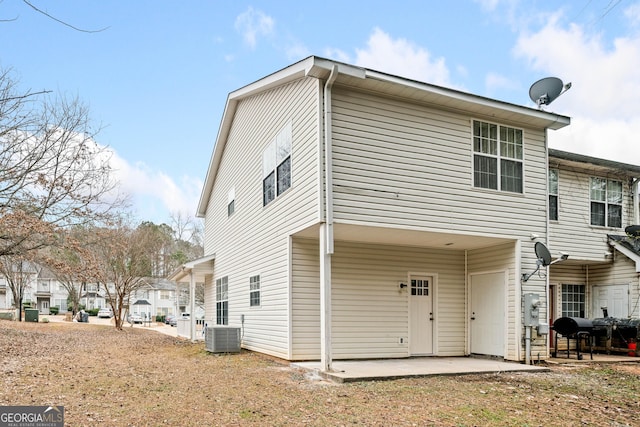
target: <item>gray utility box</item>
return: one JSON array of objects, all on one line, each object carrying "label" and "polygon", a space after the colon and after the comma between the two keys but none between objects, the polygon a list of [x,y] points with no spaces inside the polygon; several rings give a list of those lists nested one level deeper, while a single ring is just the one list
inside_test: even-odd
[{"label": "gray utility box", "polygon": [[207,351],[214,353],[240,353],[241,339],[240,327],[218,326],[214,327],[207,327],[205,330],[205,346]]},{"label": "gray utility box", "polygon": [[39,310],[37,309],[25,309],[24,312],[24,321],[27,322],[39,322]]}]

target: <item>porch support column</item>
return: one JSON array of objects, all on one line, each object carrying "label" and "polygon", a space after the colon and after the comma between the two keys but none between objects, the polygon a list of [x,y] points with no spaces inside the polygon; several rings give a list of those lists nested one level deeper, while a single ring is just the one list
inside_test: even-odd
[{"label": "porch support column", "polygon": [[323,372],[331,372],[332,355],[331,342],[331,281],[331,254],[327,250],[327,224],[322,224],[320,228],[320,280],[321,336],[321,368]]},{"label": "porch support column", "polygon": [[190,325],[190,338],[192,342],[195,342],[196,333],[195,330],[195,277],[193,269],[191,269],[190,274],[190,319],[189,317]]}]

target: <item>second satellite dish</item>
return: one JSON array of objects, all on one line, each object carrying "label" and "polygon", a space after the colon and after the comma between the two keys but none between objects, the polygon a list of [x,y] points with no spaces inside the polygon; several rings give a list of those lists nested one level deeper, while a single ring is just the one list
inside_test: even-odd
[{"label": "second satellite dish", "polygon": [[561,79],[554,77],[548,77],[539,80],[530,87],[529,94],[531,100],[537,104],[540,109],[542,105],[548,105],[561,95],[563,93],[571,87],[571,83],[563,84]]}]

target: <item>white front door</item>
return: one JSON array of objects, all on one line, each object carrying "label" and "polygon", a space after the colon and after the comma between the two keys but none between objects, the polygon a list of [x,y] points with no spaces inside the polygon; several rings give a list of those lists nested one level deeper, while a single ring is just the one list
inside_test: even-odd
[{"label": "white front door", "polygon": [[629,302],[628,285],[594,285],[592,288],[593,293],[591,311],[591,318],[600,318],[604,317],[602,308],[606,307],[608,311],[608,316],[618,318],[625,318],[629,316]]},{"label": "white front door", "polygon": [[409,299],[410,326],[409,349],[411,355],[422,355],[433,354],[433,278],[429,276],[412,276],[410,280]]},{"label": "white front door", "polygon": [[474,354],[497,356],[504,356],[505,322],[506,315],[505,308],[505,272],[471,274],[470,279],[470,352]]}]

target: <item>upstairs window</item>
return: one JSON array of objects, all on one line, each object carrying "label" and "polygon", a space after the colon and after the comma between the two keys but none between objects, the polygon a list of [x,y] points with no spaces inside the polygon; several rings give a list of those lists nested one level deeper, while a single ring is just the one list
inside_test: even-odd
[{"label": "upstairs window", "polygon": [[228,197],[227,212],[229,218],[235,211],[235,190],[233,187],[230,191],[229,189]]},{"label": "upstairs window", "polygon": [[622,227],[622,181],[609,180],[604,178],[592,177],[590,180],[590,221],[591,225],[618,228]]},{"label": "upstairs window", "polygon": [[263,153],[263,205],[264,207],[291,187],[291,162],[292,140],[292,126],[289,122],[276,136],[267,147]]},{"label": "upstairs window", "polygon": [[216,324],[221,325],[228,325],[228,277],[226,276],[216,280]]},{"label": "upstairs window", "polygon": [[549,169],[548,185],[549,203],[549,220],[554,221],[558,220],[558,169]]},{"label": "upstairs window", "polygon": [[474,156],[473,160],[474,176],[474,187],[485,188],[508,192],[523,193],[523,130],[485,122],[473,121],[473,144]]},{"label": "upstairs window", "polygon": [[255,307],[260,306],[260,277],[261,276],[258,275],[250,277],[250,306]]}]

